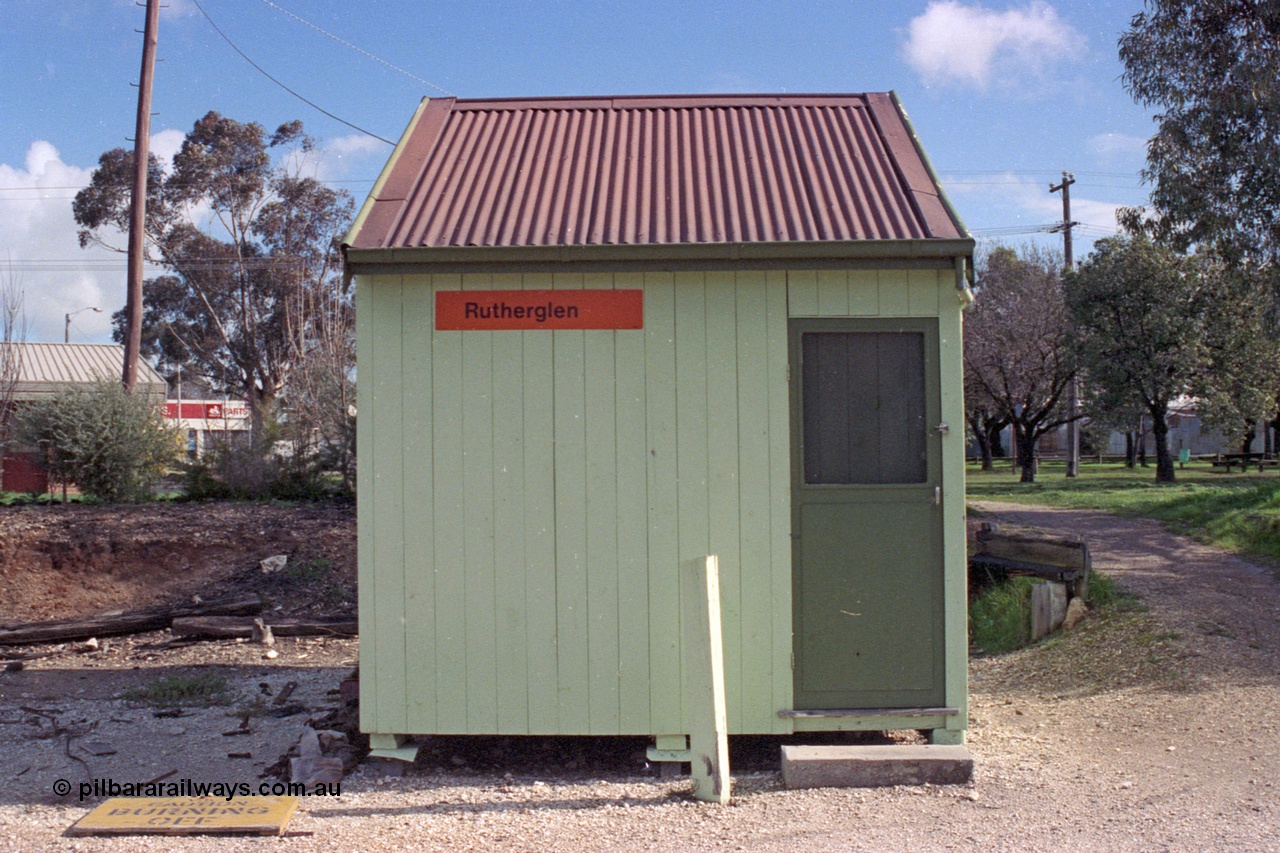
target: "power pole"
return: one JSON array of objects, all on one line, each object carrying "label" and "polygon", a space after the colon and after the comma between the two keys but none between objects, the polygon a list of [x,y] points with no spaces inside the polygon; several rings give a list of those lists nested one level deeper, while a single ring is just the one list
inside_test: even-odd
[{"label": "power pole", "polygon": [[[1075,478],[1078,474],[1080,449],[1079,432],[1077,416],[1079,404],[1077,378],[1073,376],[1068,386],[1068,413],[1071,418],[1067,425],[1067,462],[1066,477]],[[1069,187],[1076,181],[1069,172],[1063,171],[1061,183],[1055,186],[1051,184],[1049,189],[1051,193],[1061,191],[1063,203],[1063,220],[1061,225],[1052,229],[1052,233],[1062,231],[1064,244],[1064,271],[1070,271],[1073,267],[1072,227],[1080,223],[1071,221]]]},{"label": "power pole", "polygon": [[142,271],[143,266],[151,109],[155,56],[158,39],[159,0],[147,0],[144,38],[134,143],[134,173],[128,246],[128,261],[125,339],[122,380],[126,393],[132,394],[136,386],[140,354],[141,330],[143,312]]}]

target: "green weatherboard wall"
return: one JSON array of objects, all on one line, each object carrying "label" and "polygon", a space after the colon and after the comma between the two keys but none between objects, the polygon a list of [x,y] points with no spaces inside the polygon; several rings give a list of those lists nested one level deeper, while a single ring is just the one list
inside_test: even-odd
[{"label": "green weatherboard wall", "polygon": [[[959,302],[952,270],[894,270],[595,273],[577,274],[357,275],[359,357],[361,726],[381,734],[680,734],[686,730],[680,685],[680,564],[713,553],[719,556],[729,728],[732,733],[782,733],[801,728],[963,728],[965,701],[963,430]],[[794,707],[792,658],[791,415],[788,320],[809,317],[937,317],[942,418],[954,426],[941,454],[944,586],[945,703],[959,710],[955,717],[797,720],[777,714]],[[643,289],[644,329],[599,331],[434,331],[435,290]]]}]

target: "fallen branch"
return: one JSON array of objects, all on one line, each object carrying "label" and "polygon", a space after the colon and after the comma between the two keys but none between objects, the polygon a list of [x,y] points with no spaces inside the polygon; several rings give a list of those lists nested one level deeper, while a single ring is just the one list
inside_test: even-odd
[{"label": "fallen branch", "polygon": [[[174,619],[171,626],[173,634],[180,637],[228,638],[252,638],[254,630],[254,618],[230,616],[194,616]],[[358,632],[358,622],[348,619],[281,618],[262,620],[274,636],[355,636]]]},{"label": "fallen branch", "polygon": [[83,618],[16,625],[0,626],[0,645],[17,645],[75,640],[159,630],[169,627],[175,618],[203,615],[229,615],[254,614],[262,609],[262,601],[255,593],[210,600],[197,604],[123,612],[116,612]]}]

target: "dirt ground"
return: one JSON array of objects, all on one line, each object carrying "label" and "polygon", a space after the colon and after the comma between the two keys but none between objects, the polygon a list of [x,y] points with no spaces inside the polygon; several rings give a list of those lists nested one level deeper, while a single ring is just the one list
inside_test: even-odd
[{"label": "dirt ground", "polygon": [[[304,503],[293,505],[214,502],[103,506],[68,505],[0,507],[0,624],[69,618],[115,610],[181,602],[194,595],[258,592],[288,615],[355,613],[355,530],[353,503]],[[258,567],[261,559],[280,554],[289,554],[292,567],[288,572],[265,576]]]},{"label": "dirt ground", "polygon": [[[94,651],[78,645],[0,648],[0,659],[30,653],[21,670],[0,672],[0,850],[334,850],[912,850],[1280,850],[1280,590],[1271,571],[1167,532],[1154,523],[1088,512],[987,503],[978,507],[986,519],[1086,537],[1096,565],[1139,598],[1085,622],[1078,630],[1010,655],[975,658],[971,666],[970,746],[978,769],[970,786],[786,792],[774,767],[775,746],[742,740],[733,744],[734,798],[729,808],[691,802],[687,780],[660,780],[643,764],[643,743],[625,739],[441,739],[429,743],[404,777],[391,779],[363,767],[344,779],[340,798],[307,797],[284,839],[163,838],[69,839],[62,833],[101,798],[78,798],[79,784],[98,778],[144,781],[159,777],[254,783],[297,737],[305,723],[342,704],[335,691],[356,661],[356,640],[280,639],[274,660],[259,646],[230,640],[177,646],[164,631],[117,639]],[[294,615],[347,613],[354,604],[354,524],[350,507],[177,506],[0,510],[0,624],[247,589],[268,597],[272,612]],[[225,673],[234,696],[227,704],[184,708],[182,717],[154,716],[160,708],[124,697],[160,677]],[[289,702],[304,709],[280,718],[263,713],[291,680],[300,683]],[[257,561],[278,552],[295,555],[295,571],[264,576]],[[243,710],[252,708],[247,735],[224,735],[240,728]],[[52,792],[58,778],[73,784],[69,797]]]}]

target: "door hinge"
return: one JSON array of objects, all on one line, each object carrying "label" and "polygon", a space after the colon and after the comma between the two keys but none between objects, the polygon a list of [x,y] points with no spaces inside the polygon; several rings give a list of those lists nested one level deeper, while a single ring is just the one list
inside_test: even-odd
[{"label": "door hinge", "polygon": [[795,654],[793,650],[790,655],[790,665],[793,672],[795,668]]}]

